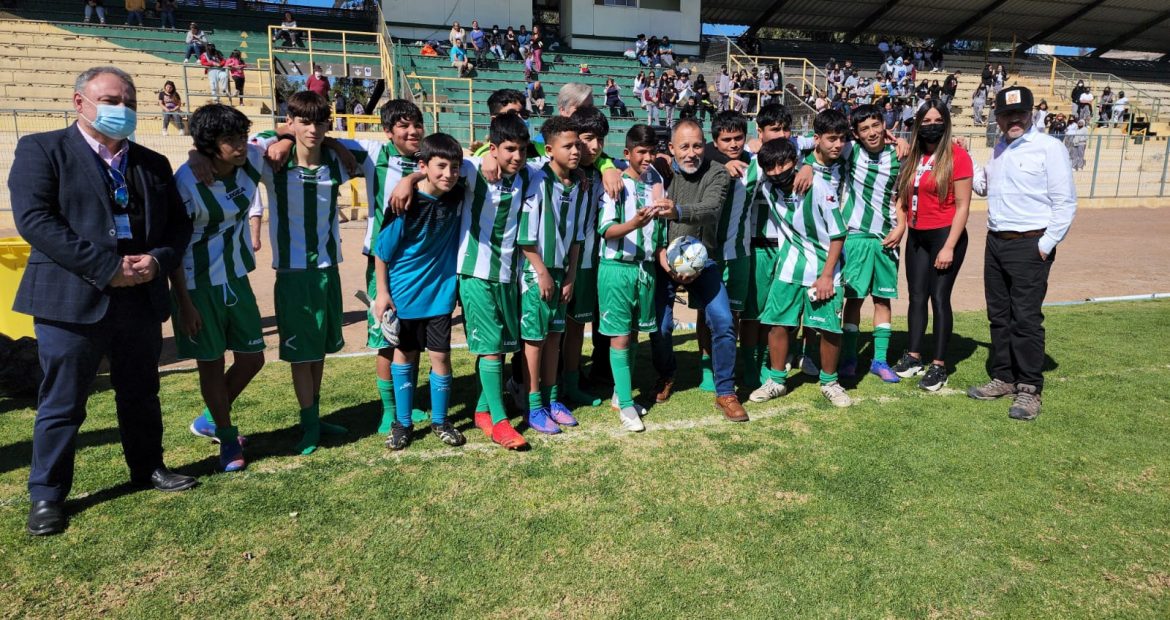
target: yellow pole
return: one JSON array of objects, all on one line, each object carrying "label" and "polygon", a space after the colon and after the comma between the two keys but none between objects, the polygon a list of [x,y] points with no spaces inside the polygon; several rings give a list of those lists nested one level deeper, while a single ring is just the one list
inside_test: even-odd
[{"label": "yellow pole", "polygon": [[1056,70],[1057,60],[1055,56],[1053,56],[1051,64],[1050,79],[1049,97],[1054,97],[1054,91],[1056,75]]},{"label": "yellow pole", "polygon": [[473,104],[474,100],[473,91],[473,82],[469,78],[467,81],[468,90],[469,132],[468,142],[469,144],[474,141],[475,137],[474,130],[474,111]]},{"label": "yellow pole", "polygon": [[270,25],[267,39],[268,59],[269,70],[271,90],[271,110],[273,120],[279,113],[279,106],[276,100],[277,89],[276,86],[276,75],[273,62],[274,58],[272,46],[273,40],[273,32],[274,26]]}]

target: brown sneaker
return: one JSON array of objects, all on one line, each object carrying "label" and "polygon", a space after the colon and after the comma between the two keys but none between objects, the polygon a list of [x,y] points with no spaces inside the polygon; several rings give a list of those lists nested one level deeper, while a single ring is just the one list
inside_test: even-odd
[{"label": "brown sneaker", "polygon": [[1030,385],[1020,384],[1019,383],[1014,401],[1009,410],[1009,417],[1017,420],[1026,421],[1030,421],[1035,419],[1039,415],[1041,407],[1041,397],[1036,388]]},{"label": "brown sneaker", "polygon": [[735,422],[745,422],[749,421],[749,417],[735,394],[715,397],[715,407],[728,421]]},{"label": "brown sneaker", "polygon": [[672,395],[673,387],[673,378],[659,378],[656,382],[653,389],[655,396],[655,402],[659,404],[667,402]]},{"label": "brown sneaker", "polygon": [[980,400],[992,400],[1016,394],[1016,386],[1012,383],[1005,382],[997,378],[993,378],[986,384],[971,387],[967,390],[967,394],[970,398]]}]

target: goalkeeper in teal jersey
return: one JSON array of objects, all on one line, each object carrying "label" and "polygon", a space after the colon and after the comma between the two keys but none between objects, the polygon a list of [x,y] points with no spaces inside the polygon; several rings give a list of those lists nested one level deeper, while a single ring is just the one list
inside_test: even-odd
[{"label": "goalkeeper in teal jersey", "polygon": [[[180,166],[175,176],[178,189],[195,229],[180,267],[171,274],[174,329],[179,358],[197,361],[201,390],[207,409],[189,425],[194,434],[211,437],[220,444],[220,467],[229,472],[243,469],[246,464],[238,430],[231,419],[231,405],[264,365],[264,343],[260,314],[247,274],[255,269],[254,246],[247,220],[251,209],[259,203],[259,184],[264,163],[262,149],[247,143],[251,123],[243,113],[226,105],[212,104],[200,107],[190,118],[190,131],[196,151],[208,159],[215,180],[207,184],[197,181],[189,163]],[[233,351],[233,363],[225,373],[225,351]]]}]

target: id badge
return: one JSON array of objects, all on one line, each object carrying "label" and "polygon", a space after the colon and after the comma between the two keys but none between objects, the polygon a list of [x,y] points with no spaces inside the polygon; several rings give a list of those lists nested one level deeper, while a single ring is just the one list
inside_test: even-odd
[{"label": "id badge", "polygon": [[114,218],[116,237],[119,240],[128,240],[133,239],[130,222],[128,214],[115,214]]}]

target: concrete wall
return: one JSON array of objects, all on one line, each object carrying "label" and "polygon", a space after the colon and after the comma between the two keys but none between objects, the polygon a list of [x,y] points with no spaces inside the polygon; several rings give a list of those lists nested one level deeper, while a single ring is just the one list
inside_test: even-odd
[{"label": "concrete wall", "polygon": [[518,29],[521,24],[531,28],[533,15],[531,0],[383,0],[383,11],[393,36],[410,40],[435,39],[446,41],[452,22],[459,21],[465,30],[470,30],[472,19],[478,20],[482,29],[489,30],[494,25],[499,25],[502,31],[510,25]]},{"label": "concrete wall", "polygon": [[640,33],[649,36],[669,36],[676,53],[682,55],[695,55],[699,53],[701,0],[680,0],[680,11],[674,11],[615,6],[596,5],[593,0],[563,0],[561,7],[561,31],[573,49],[622,52],[632,47],[634,38]]}]

